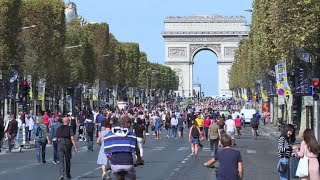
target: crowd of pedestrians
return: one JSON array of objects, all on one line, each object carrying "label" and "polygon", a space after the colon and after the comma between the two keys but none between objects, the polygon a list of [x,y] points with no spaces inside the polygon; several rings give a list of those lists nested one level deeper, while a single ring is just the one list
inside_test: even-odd
[{"label": "crowd of pedestrians", "polygon": [[[211,149],[210,159],[204,163],[205,167],[215,168],[215,163],[219,161],[219,169],[217,175],[221,179],[244,179],[242,157],[240,151],[236,150],[236,136],[241,136],[244,125],[244,119],[243,115],[232,116],[233,112],[238,109],[237,105],[231,105],[236,102],[232,99],[220,100],[203,98],[201,107],[196,105],[192,108],[176,108],[171,101],[159,103],[151,109],[147,109],[144,105],[133,107],[129,106],[125,109],[108,109],[84,110],[75,115],[68,113],[64,115],[57,113],[53,114],[46,112],[41,115],[35,116],[32,110],[27,114],[23,114],[16,120],[13,115],[8,115],[0,126],[0,141],[8,142],[8,153],[12,150],[18,141],[19,133],[25,131],[24,138],[25,144],[35,141],[36,151],[35,158],[38,165],[47,163],[46,158],[46,144],[53,144],[53,164],[58,164],[61,179],[71,179],[71,166],[72,148],[77,154],[78,150],[77,141],[86,143],[88,151],[94,151],[94,146],[100,146],[97,155],[97,165],[101,166],[101,179],[111,179],[112,172],[118,178],[122,176],[124,171],[131,180],[136,178],[135,165],[144,165],[144,146],[147,142],[148,137],[159,141],[163,136],[165,141],[170,141],[170,139],[189,140],[192,153],[196,159],[200,150],[206,145]],[[319,180],[319,163],[317,158],[320,151],[320,148],[311,129],[306,129],[303,134],[303,140],[300,145],[293,145],[296,140],[294,126],[288,124],[279,138],[278,148],[279,158],[277,168],[281,180],[290,179],[290,158],[295,157],[302,157],[307,156],[309,160],[309,176],[301,178],[308,180]],[[250,124],[253,136],[257,132],[262,118],[258,110],[252,117]],[[219,111],[212,109],[212,103],[225,105],[229,111]]]}]

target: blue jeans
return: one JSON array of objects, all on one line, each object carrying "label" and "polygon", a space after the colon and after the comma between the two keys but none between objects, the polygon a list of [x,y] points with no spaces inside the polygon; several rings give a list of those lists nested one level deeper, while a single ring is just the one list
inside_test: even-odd
[{"label": "blue jeans", "polygon": [[46,162],[45,161],[46,145],[47,143],[45,138],[36,138],[36,153],[38,162],[41,162],[40,155],[40,151],[42,151],[42,162]]},{"label": "blue jeans", "polygon": [[20,132],[21,131],[19,128],[17,131],[17,134],[15,138],[15,145],[18,149],[20,146],[19,140]]},{"label": "blue jeans", "polygon": [[287,171],[283,173],[279,172],[280,180],[290,180],[290,174],[289,159],[287,158],[283,158],[279,159],[277,166],[277,168],[278,170],[281,162],[285,164],[287,164]]},{"label": "blue jeans", "polygon": [[169,136],[170,138],[171,134],[171,128],[167,128],[166,131],[166,136]]},{"label": "blue jeans", "polygon": [[175,137],[176,139],[177,135],[177,127],[175,126],[171,128],[172,130],[172,137]]},{"label": "blue jeans", "polygon": [[87,133],[87,137],[86,138],[87,142],[87,146],[88,150],[93,150],[93,134],[91,134]]}]

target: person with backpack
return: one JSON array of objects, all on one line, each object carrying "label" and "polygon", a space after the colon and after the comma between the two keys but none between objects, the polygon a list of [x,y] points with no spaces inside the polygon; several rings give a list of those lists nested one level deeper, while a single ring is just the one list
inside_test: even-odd
[{"label": "person with backpack", "polygon": [[200,129],[197,125],[195,121],[193,121],[192,120],[191,125],[189,132],[189,140],[191,143],[191,147],[192,153],[196,158],[198,151],[198,145],[200,142]]},{"label": "person with backpack", "polygon": [[86,133],[87,147],[88,151],[93,151],[93,139],[95,124],[94,126],[93,120],[90,119],[89,116],[87,116],[85,121],[86,123]]},{"label": "person with backpack", "polygon": [[59,121],[61,121],[59,116],[55,116],[55,123],[51,126],[50,131],[50,139],[53,143],[54,155],[53,160],[53,164],[58,164],[59,162],[58,150],[57,137],[56,135],[57,129],[63,124]]},{"label": "person with backpack", "polygon": [[[51,143],[49,138],[47,126],[44,123],[43,125],[44,119],[44,118],[40,116],[38,119],[36,124],[34,124],[33,131],[36,137],[35,140],[36,145],[36,149],[37,161],[38,159],[37,165],[40,165],[40,161],[42,164],[46,163],[45,157],[46,153],[46,147],[47,143]],[[40,154],[40,150],[42,153],[42,160],[41,162]]]}]

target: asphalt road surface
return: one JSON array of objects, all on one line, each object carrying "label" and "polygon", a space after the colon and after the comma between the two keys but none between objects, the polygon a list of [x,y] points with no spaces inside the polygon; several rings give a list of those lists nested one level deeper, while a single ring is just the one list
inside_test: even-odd
[{"label": "asphalt road surface", "polygon": [[[187,139],[165,139],[163,130],[162,139],[157,140],[152,136],[148,136],[147,142],[144,148],[144,153],[145,165],[136,168],[137,174],[137,179],[146,180],[192,180],[196,179],[203,180],[215,179],[215,170],[203,167],[203,163],[210,158],[211,153],[207,141],[202,141],[204,148],[199,152],[199,156],[195,158],[191,155],[190,144]],[[244,164],[244,180],[275,180],[279,178],[276,169],[277,159],[277,135],[271,133],[271,128],[262,127],[260,132],[260,136],[256,140],[252,138],[250,128],[245,128],[241,137],[236,140],[237,146],[233,147],[241,151]],[[36,156],[35,149],[23,150],[22,152],[4,153],[0,153],[0,180],[56,180],[59,178],[58,165],[52,164],[53,150],[51,144],[47,148],[46,159],[48,163],[41,165],[36,165]],[[72,161],[71,174],[74,179],[92,180],[97,179],[101,179],[101,168],[96,164],[99,146],[95,145],[93,152],[87,150],[84,142],[78,142],[79,149],[79,153],[73,156]]]}]

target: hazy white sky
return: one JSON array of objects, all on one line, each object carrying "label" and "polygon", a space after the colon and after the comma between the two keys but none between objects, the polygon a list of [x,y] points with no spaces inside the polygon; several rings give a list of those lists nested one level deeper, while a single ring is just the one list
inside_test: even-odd
[{"label": "hazy white sky", "polygon": [[[164,27],[163,19],[167,16],[186,16],[198,14],[217,14],[227,16],[245,16],[249,24],[251,13],[243,11],[252,7],[252,0],[73,0],[77,5],[78,14],[82,16],[90,22],[107,22],[110,27],[110,32],[114,34],[119,41],[125,41],[136,42],[140,44],[140,50],[147,53],[150,61],[164,64],[164,41],[161,35],[161,31],[163,31]],[[206,95],[214,95],[218,94],[217,85],[217,58],[212,52],[206,51],[198,53],[195,58],[194,78],[195,82],[198,78]],[[69,0],[65,0],[65,2],[69,2]]]}]

